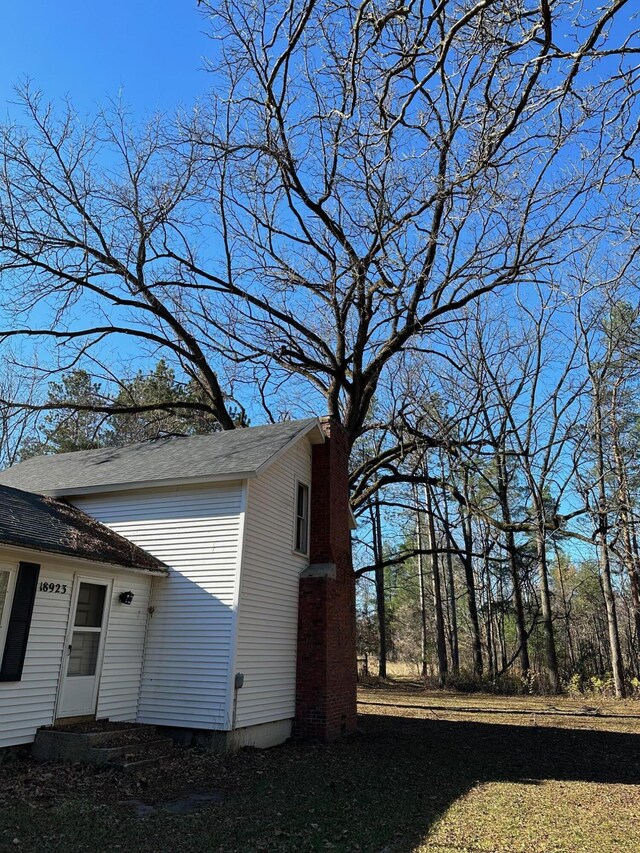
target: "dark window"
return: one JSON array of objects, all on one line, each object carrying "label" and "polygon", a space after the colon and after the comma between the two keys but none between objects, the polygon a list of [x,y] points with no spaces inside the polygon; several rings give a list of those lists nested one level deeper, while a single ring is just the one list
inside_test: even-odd
[{"label": "dark window", "polygon": [[0,673],[0,681],[17,681],[21,679],[35,597],[40,566],[36,564],[20,562],[7,629]]},{"label": "dark window", "polygon": [[295,540],[295,550],[304,554],[308,553],[309,508],[309,487],[302,483],[298,482],[296,488],[296,517]]},{"label": "dark window", "polygon": [[10,616],[13,587],[15,580],[16,569],[1,566],[0,571],[0,661],[1,661],[5,638],[7,631]]},{"label": "dark window", "polygon": [[87,627],[100,628],[102,623],[106,590],[106,587],[102,585],[83,582],[80,586],[77,599],[75,620],[74,625],[77,627]]}]

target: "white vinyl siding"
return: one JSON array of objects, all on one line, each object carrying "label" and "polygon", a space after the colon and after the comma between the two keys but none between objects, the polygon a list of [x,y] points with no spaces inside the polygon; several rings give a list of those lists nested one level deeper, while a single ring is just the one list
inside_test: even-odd
[{"label": "white vinyl siding", "polygon": [[[111,606],[105,645],[97,711],[97,718],[125,721],[135,721],[137,717],[147,621],[152,581],[150,576],[132,574],[117,576],[113,586]],[[128,591],[135,593],[132,604],[127,606],[120,601],[120,593]]]},{"label": "white vinyl siding", "polygon": [[72,499],[73,503],[170,566],[171,576],[154,582],[138,713],[139,722],[209,729],[228,729],[230,722],[229,684],[235,623],[236,571],[238,558],[242,504],[242,484],[235,482],[203,487],[172,487],[122,492]]},{"label": "white vinyl siding", "polygon": [[244,673],[244,686],[237,691],[236,727],[240,727],[293,718],[295,713],[295,695],[299,574],[308,564],[308,557],[295,552],[296,482],[311,483],[311,446],[308,438],[304,438],[280,457],[264,474],[249,482],[241,575],[236,671]]},{"label": "white vinyl siding", "polygon": [[[21,681],[0,683],[0,747],[32,742],[39,726],[53,724],[62,657],[65,643],[73,579],[73,571],[48,569],[43,565],[40,572],[38,586],[45,581],[67,584],[67,593],[63,595],[43,593],[37,588]],[[29,561],[37,561],[35,557],[28,557]]]},{"label": "white vinyl siding", "polygon": [[[11,563],[17,568],[19,559],[41,564],[21,681],[0,683],[0,748],[32,742],[38,727],[54,723],[61,667],[65,648],[75,571],[61,558],[50,559],[50,555],[30,553],[21,558],[2,559],[2,565]],[[106,716],[116,709],[115,719],[135,720],[140,681],[127,678],[120,681],[118,673],[137,668],[139,673],[142,662],[142,644],[134,640],[146,618],[146,605],[138,615],[134,606],[126,607],[116,600],[112,606],[107,636],[99,698],[99,708],[106,700]],[[114,577],[114,590],[135,589],[140,593],[140,604],[148,598],[151,576],[131,572],[88,568],[86,564],[76,573],[103,579]],[[56,585],[66,585],[66,593],[44,592],[40,586],[46,582]],[[121,644],[121,638],[131,633],[131,640],[125,640],[125,649]],[[110,656],[120,655],[119,662]]]}]

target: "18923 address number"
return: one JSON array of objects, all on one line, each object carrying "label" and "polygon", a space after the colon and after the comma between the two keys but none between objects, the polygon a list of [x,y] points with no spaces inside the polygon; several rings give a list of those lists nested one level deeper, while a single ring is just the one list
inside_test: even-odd
[{"label": "18923 address number", "polygon": [[50,593],[66,594],[67,590],[67,584],[63,584],[44,581],[39,584],[39,591]]}]

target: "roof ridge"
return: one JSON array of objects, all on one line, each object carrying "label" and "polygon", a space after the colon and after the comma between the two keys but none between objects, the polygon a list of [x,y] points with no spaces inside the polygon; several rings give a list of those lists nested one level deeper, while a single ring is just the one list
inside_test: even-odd
[{"label": "roof ridge", "polygon": [[33,457],[0,472],[0,483],[15,488],[52,495],[68,495],[128,488],[228,481],[258,476],[278,455],[318,425],[318,440],[322,440],[318,418],[307,418],[190,436],[165,436],[120,446],[114,446]]}]

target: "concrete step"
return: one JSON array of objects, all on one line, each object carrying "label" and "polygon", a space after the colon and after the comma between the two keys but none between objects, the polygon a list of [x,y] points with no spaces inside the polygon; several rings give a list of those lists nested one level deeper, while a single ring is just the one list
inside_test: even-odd
[{"label": "concrete step", "polygon": [[91,748],[109,744],[116,744],[130,742],[139,742],[154,739],[157,735],[156,727],[152,725],[144,725],[140,724],[131,726],[126,728],[119,728],[111,730],[88,732],[82,734],[87,740]]},{"label": "concrete step", "polygon": [[173,744],[169,739],[164,739],[163,743],[153,747],[145,748],[139,746],[135,750],[131,750],[114,757],[109,761],[107,766],[116,767],[120,768],[126,771],[133,771],[160,764],[164,760],[172,754]]},{"label": "concrete step", "polygon": [[160,764],[166,756],[166,753],[160,755],[152,756],[145,758],[135,759],[121,762],[116,765],[125,771],[130,772],[146,768],[152,766]]},{"label": "concrete step", "polygon": [[155,726],[129,724],[115,727],[107,725],[101,730],[98,723],[94,730],[74,730],[74,726],[64,727],[45,727],[38,730],[32,749],[32,754],[37,760],[75,763],[80,762],[98,763],[92,754],[94,750],[112,747],[124,754],[128,751],[149,750],[149,744],[155,740],[170,741],[166,738],[159,738]]},{"label": "concrete step", "polygon": [[161,755],[166,754],[173,748],[173,741],[169,738],[157,737],[111,746],[95,746],[90,749],[87,755],[87,760],[92,763],[105,764],[122,763],[126,758],[137,756],[143,757],[155,754]]}]

